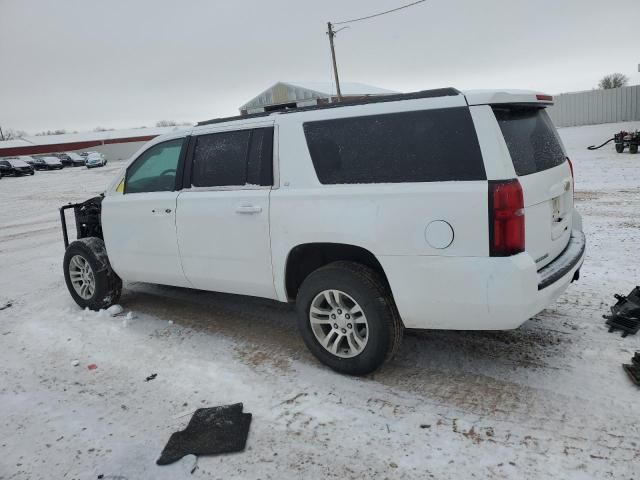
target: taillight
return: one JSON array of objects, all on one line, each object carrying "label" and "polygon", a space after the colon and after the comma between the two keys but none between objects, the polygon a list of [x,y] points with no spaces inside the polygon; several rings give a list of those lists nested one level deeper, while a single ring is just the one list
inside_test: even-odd
[{"label": "taillight", "polygon": [[508,256],[523,252],[525,248],[525,223],[523,194],[521,186],[517,179],[502,181],[489,180],[489,224],[490,256]]}]

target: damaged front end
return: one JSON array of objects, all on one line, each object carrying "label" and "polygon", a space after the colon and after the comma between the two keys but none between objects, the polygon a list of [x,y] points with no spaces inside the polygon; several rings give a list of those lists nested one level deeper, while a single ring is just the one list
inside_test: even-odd
[{"label": "damaged front end", "polygon": [[60,214],[62,226],[65,250],[69,245],[68,233],[65,212],[68,209],[73,209],[76,225],[77,239],[89,237],[95,237],[103,239],[103,235],[101,223],[101,205],[104,195],[100,195],[89,199],[84,202],[66,205],[60,208]]}]

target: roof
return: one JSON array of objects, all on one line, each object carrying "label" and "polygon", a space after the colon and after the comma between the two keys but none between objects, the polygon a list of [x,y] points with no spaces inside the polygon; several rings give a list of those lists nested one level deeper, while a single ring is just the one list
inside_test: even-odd
[{"label": "roof", "polygon": [[0,141],[0,148],[14,147],[32,145],[47,145],[71,143],[96,140],[100,141],[123,138],[147,137],[151,135],[156,136],[178,130],[185,127],[166,127],[142,128],[99,131],[73,133],[54,135],[30,136],[15,140],[4,141]]},{"label": "roof", "polygon": [[[257,95],[240,107],[241,110],[252,108],[279,104],[300,101],[324,98],[329,98],[337,95],[335,87],[333,82],[297,82],[279,81]],[[385,95],[399,93],[394,91],[370,85],[354,82],[340,82],[341,94],[347,96]]]},{"label": "roof", "polygon": [[281,115],[294,114],[305,111],[338,108],[375,103],[379,103],[420,99],[448,96],[453,96],[464,95],[460,91],[454,88],[449,87],[437,89],[427,90],[409,93],[373,96],[354,100],[346,100],[339,102],[295,108],[295,109],[271,112],[263,112],[245,115],[218,118],[205,121],[198,122],[197,126],[228,122],[238,120],[245,120],[260,117],[264,117],[272,115]]},{"label": "roof", "polygon": [[0,157],[7,156],[57,152],[68,150],[78,150],[108,144],[147,141],[161,135],[184,129],[185,127],[172,126],[168,127],[141,128],[65,134],[40,136],[31,136],[16,140],[0,141]]}]

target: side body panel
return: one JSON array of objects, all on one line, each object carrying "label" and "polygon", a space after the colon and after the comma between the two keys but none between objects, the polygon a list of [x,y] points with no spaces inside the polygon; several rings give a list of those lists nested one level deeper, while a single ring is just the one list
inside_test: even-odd
[{"label": "side body panel", "polygon": [[[310,157],[303,130],[303,122],[336,117],[337,111],[316,111],[298,115],[277,117],[280,134],[280,188],[271,192],[271,234],[274,277],[279,300],[286,301],[285,274],[287,259],[291,250],[298,245],[317,242],[342,243],[362,247],[374,254],[384,266],[386,258],[406,259],[409,263],[417,257],[437,265],[441,258],[454,259],[458,257],[486,257],[488,252],[487,207],[487,184],[486,180],[383,184],[354,184],[322,185],[319,181]],[[465,106],[464,98],[460,96],[376,105],[340,109],[340,116],[371,115],[392,112]],[[446,221],[453,230],[453,242],[444,249],[431,246],[425,237],[427,227],[432,221]],[[429,294],[428,284],[434,278],[425,278],[422,302],[428,304],[440,302],[438,296]],[[400,284],[391,283],[394,296],[401,295]],[[404,315],[399,304],[405,324],[410,323],[412,319]]]}]

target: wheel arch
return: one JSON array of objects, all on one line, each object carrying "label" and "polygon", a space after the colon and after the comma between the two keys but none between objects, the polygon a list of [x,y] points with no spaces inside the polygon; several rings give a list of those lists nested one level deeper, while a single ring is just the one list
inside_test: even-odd
[{"label": "wheel arch", "polygon": [[376,256],[369,250],[360,246],[351,244],[324,242],[298,244],[290,249],[286,259],[284,271],[284,283],[287,300],[295,300],[299,289],[305,278],[314,271],[330,263],[338,261],[351,261],[368,266],[380,274],[388,288],[389,284],[385,271]]}]

